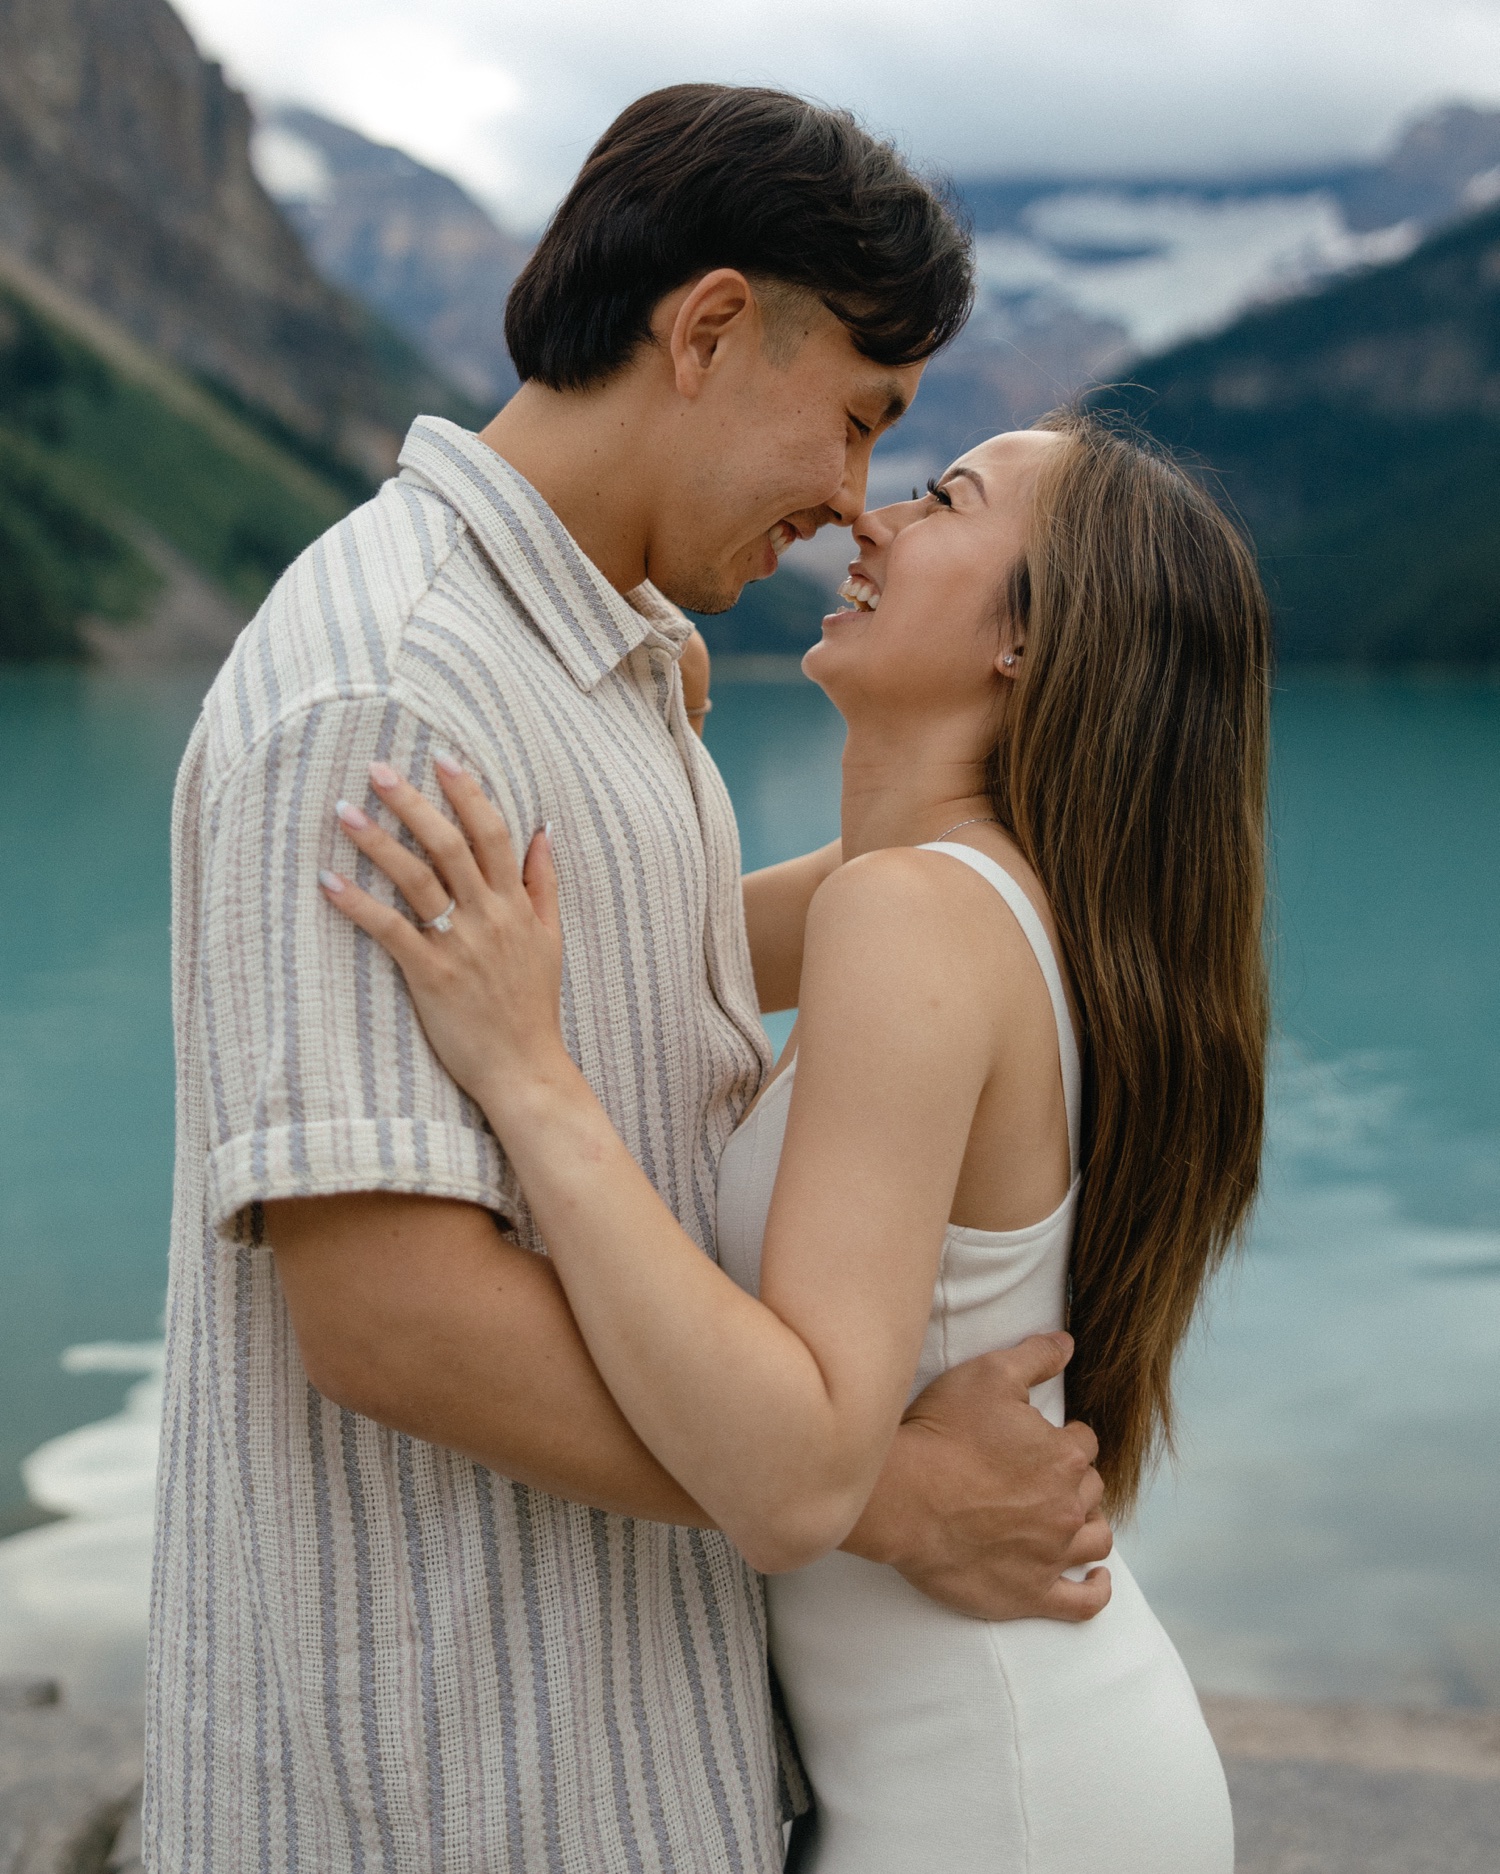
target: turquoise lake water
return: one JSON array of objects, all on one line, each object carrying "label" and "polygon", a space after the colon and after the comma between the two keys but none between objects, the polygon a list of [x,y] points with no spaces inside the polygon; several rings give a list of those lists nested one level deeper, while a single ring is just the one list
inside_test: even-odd
[{"label": "turquoise lake water", "polygon": [[[1201,1684],[1217,1689],[1500,1705],[1500,1074],[1500,688],[1477,683],[1304,678],[1285,682],[1276,710],[1278,1045],[1266,1190],[1248,1256],[1220,1289],[1184,1367],[1182,1458],[1121,1542]],[[170,1197],[172,1120],[168,977],[167,816],[175,768],[203,680],[49,670],[0,674],[0,1260],[0,1531],[27,1521],[18,1463],[44,1439],[116,1412],[127,1382],[117,1373],[64,1371],[59,1356],[78,1343],[152,1340],[159,1330]],[[840,725],[810,685],[718,682],[710,741],[733,791],[751,866],[821,843],[835,832]]]}]

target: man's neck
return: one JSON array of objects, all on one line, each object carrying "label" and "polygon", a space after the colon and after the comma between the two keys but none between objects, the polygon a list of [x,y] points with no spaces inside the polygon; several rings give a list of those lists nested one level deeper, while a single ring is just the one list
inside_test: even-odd
[{"label": "man's neck", "polygon": [[649,472],[634,374],[626,371],[597,391],[557,393],[531,381],[524,385],[480,433],[480,440],[501,456],[536,489],[589,560],[621,594],[630,592],[646,578],[650,506]]}]

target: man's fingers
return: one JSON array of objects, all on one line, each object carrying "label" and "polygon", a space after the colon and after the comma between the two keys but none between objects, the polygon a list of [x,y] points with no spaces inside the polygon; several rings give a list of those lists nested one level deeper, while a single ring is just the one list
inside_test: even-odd
[{"label": "man's fingers", "polygon": [[1096,1464],[1099,1452],[1099,1445],[1097,1437],[1091,1429],[1081,1421],[1072,1420],[1063,1427],[1064,1435],[1075,1441],[1090,1465]]},{"label": "man's fingers", "polygon": [[1002,1362],[1009,1377],[1027,1391],[1062,1373],[1073,1352],[1073,1340],[1064,1331],[1034,1336],[992,1358]]},{"label": "man's fingers", "polygon": [[1107,1606],[1112,1594],[1112,1583],[1109,1570],[1105,1568],[1094,1568],[1082,1583],[1063,1578],[1057,1581],[1043,1598],[1038,1611],[1041,1617],[1077,1624],[1093,1618]]},{"label": "man's fingers", "polygon": [[1016,1402],[1028,1404],[1030,1389],[1061,1373],[1071,1355],[1073,1343],[1065,1332],[1031,1337],[1012,1348],[993,1351],[973,1357],[939,1375],[911,1406],[907,1416],[923,1416],[926,1406],[943,1399],[950,1419],[955,1401],[962,1401],[966,1414],[977,1410],[985,1417],[992,1415],[994,1404],[1008,1394]]},{"label": "man's fingers", "polygon": [[1104,1496],[1105,1486],[1102,1478],[1097,1470],[1091,1467],[1085,1475],[1079,1489],[1079,1502],[1086,1516],[1092,1517],[1098,1510]]},{"label": "man's fingers", "polygon": [[1113,1550],[1113,1533],[1110,1525],[1101,1515],[1091,1515],[1070,1543],[1063,1562],[1064,1569],[1105,1561]]}]

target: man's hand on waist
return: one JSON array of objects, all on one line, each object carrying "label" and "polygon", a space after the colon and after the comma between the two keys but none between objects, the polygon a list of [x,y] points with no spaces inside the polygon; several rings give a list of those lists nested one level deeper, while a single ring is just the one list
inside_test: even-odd
[{"label": "man's hand on waist", "polygon": [[846,1550],[895,1567],[925,1595],[967,1616],[999,1620],[1039,1616],[1073,1622],[1090,1619],[1108,1603],[1111,1587],[1108,1569],[1095,1567],[1081,1583],[1064,1577],[1064,1569],[1102,1562],[1112,1549],[1112,1534],[1099,1509],[1104,1487],[1094,1464],[1098,1449],[1094,1434],[1078,1422],[1057,1429],[1029,1404],[1029,1389],[1061,1373],[1072,1351],[1071,1338],[1063,1334],[1033,1337],[1014,1349],[982,1356],[946,1372],[921,1394],[906,1414],[867,1509],[843,1546]]}]

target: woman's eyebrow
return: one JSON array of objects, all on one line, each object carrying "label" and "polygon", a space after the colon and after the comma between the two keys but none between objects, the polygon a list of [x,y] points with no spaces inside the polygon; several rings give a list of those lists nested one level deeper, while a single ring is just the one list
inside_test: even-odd
[{"label": "woman's eyebrow", "polygon": [[981,499],[987,503],[984,481],[978,472],[966,466],[955,466],[945,473],[938,485],[945,486],[950,481],[958,477],[967,478],[975,485]]}]

